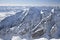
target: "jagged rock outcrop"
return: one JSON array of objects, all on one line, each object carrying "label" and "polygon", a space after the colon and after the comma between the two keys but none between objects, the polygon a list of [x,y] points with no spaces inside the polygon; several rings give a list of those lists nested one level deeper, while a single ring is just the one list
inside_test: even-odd
[{"label": "jagged rock outcrop", "polygon": [[[57,10],[55,9],[50,10],[49,8],[48,10],[41,10],[36,7],[30,7],[29,9],[21,10],[20,12],[18,12],[16,14],[8,17],[7,17],[0,22],[0,34],[1,36],[0,37],[5,39],[3,36],[4,34],[6,36],[8,34],[8,36],[10,36],[10,38],[11,38],[13,35],[19,35],[21,38],[26,38],[28,40],[29,39],[31,40],[31,39],[37,39],[41,37],[52,38],[53,37],[53,38],[60,38],[60,32],[59,31],[60,31],[59,27],[60,28],[60,23],[59,20],[60,20],[60,14],[59,14],[60,12]],[[12,34],[10,35],[10,34]],[[54,35],[56,35],[54,36]],[[58,14],[57,14],[58,13]],[[56,37],[55,37],[56,36]],[[8,40],[8,39],[7,39]],[[10,40],[10,39],[9,40]]]}]

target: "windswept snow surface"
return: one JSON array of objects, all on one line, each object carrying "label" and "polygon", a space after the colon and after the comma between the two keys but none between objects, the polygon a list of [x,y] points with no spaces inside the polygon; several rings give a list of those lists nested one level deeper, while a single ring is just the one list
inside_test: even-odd
[{"label": "windswept snow surface", "polygon": [[[27,39],[22,39],[18,36],[14,36],[13,35],[12,40],[25,40]],[[38,39],[32,39],[35,40],[49,40],[46,38],[40,38]],[[58,39],[52,38],[54,39],[49,39],[52,40],[60,40],[60,39]]]},{"label": "windswept snow surface", "polygon": [[0,7],[0,40],[60,40],[60,7],[26,7],[14,6],[10,6],[12,7],[6,6],[8,7],[4,6],[6,7]]},{"label": "windswept snow surface", "polygon": [[9,16],[14,15],[15,15],[16,12],[10,11],[12,12],[0,12],[0,21]]}]

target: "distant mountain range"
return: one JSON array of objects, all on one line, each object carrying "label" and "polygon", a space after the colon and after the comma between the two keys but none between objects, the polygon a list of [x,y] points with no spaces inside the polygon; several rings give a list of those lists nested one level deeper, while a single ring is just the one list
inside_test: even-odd
[{"label": "distant mountain range", "polygon": [[[59,31],[60,31],[60,7],[20,7],[20,6],[16,6],[14,7],[14,6],[11,6],[9,7],[9,6],[6,7],[5,5],[4,7],[0,6],[0,14],[2,14],[6,16],[4,16],[1,18],[0,19],[2,19],[2,20],[0,20],[0,34],[1,35],[0,38],[2,38],[3,40],[11,40],[11,38],[13,36],[19,35],[21,38],[26,38],[27,40],[37,39],[43,37],[50,39],[50,38],[60,38],[60,32]],[[7,12],[4,14],[2,12]],[[3,20],[2,18],[4,18]],[[8,36],[10,36],[9,38]],[[5,14],[8,14],[8,15]],[[13,11],[11,12],[11,11]],[[12,13],[12,12],[14,12]],[[13,14],[13,13],[15,13]],[[9,16],[8,15],[9,15]],[[1,17],[1,16],[0,17]]]}]

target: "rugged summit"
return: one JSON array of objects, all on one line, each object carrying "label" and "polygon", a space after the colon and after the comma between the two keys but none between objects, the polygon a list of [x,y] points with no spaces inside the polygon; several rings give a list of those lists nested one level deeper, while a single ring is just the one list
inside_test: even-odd
[{"label": "rugged summit", "polygon": [[[0,38],[3,38],[4,40],[10,40],[12,36],[16,36],[17,35],[21,37],[22,38],[26,38],[28,40],[37,39],[41,37],[44,37],[49,39],[50,38],[60,38],[59,34],[60,36],[60,31],[59,33],[60,29],[60,26],[59,28],[60,22],[59,23],[60,18],[60,14],[58,13],[60,13],[60,9],[56,8],[52,8],[54,7],[50,8],[50,7],[45,9],[46,8],[36,7],[29,7],[27,8],[23,8],[21,11],[21,9],[18,11],[16,11],[16,14],[9,16],[2,20],[1,19],[0,26],[0,36],[1,34]],[[7,35],[8,36],[10,36],[9,39],[7,39]],[[5,35],[6,37],[6,38],[4,37]],[[16,10],[16,9],[15,8],[15,10]],[[14,10],[14,12],[15,12],[15,11]],[[6,14],[6,16],[7,16],[7,15]],[[4,35],[4,36],[3,37],[3,35]]]}]

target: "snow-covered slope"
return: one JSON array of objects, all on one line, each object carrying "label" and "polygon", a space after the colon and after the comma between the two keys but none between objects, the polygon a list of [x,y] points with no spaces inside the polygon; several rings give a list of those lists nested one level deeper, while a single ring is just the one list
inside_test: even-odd
[{"label": "snow-covered slope", "polygon": [[14,11],[4,12],[2,13],[1,11],[0,16],[1,14],[0,19],[0,40],[46,40],[44,39],[49,40],[49,39],[54,40],[50,38],[60,38],[60,31],[59,33],[60,29],[60,20],[59,22],[60,18],[60,7],[59,9],[57,8],[52,7],[52,8],[49,7],[45,8],[45,7],[41,9],[40,8],[42,7],[24,7],[20,9],[17,10],[19,11],[15,11],[18,9],[12,10]]}]

